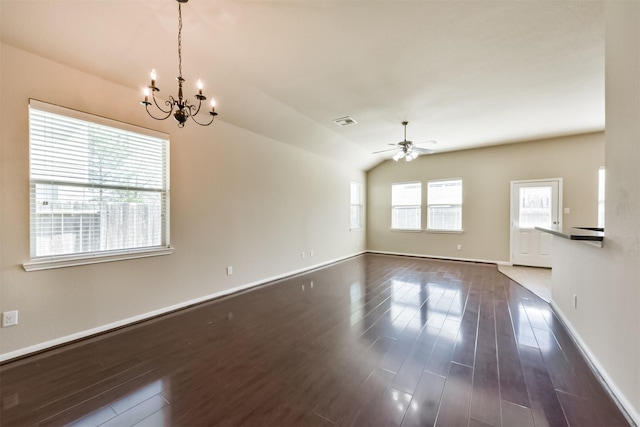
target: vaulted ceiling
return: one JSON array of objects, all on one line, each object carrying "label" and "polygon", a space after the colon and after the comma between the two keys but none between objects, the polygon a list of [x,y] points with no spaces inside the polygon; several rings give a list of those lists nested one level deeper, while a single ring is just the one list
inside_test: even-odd
[{"label": "vaulted ceiling", "polygon": [[[277,0],[191,0],[183,6],[183,60],[186,94],[195,93],[195,80],[202,78],[207,93],[217,97],[219,119],[265,136],[366,170],[394,154],[371,154],[403,139],[401,121],[410,121],[406,136],[413,141],[437,140],[433,148],[440,152],[594,131],[604,130],[604,31],[603,2],[539,1]],[[173,0],[0,0],[0,37],[3,42],[74,67],[136,90],[148,85],[149,70],[157,69],[159,87],[174,96],[177,71],[177,2]],[[344,116],[352,116],[358,124],[340,128],[331,121]]]}]

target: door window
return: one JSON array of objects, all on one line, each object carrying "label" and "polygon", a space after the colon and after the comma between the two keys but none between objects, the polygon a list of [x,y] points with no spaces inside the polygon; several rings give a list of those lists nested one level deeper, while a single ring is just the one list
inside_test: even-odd
[{"label": "door window", "polygon": [[552,205],[551,201],[552,195],[552,186],[542,186],[540,187],[521,187],[519,193],[519,203],[520,207],[519,214],[519,228],[550,227],[552,224]]}]

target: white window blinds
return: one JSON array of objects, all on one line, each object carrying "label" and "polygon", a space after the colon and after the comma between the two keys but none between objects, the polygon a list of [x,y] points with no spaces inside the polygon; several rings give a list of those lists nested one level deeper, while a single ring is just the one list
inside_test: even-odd
[{"label": "white window blinds", "polygon": [[462,231],[462,179],[450,180],[428,181],[427,197],[428,221],[427,227],[429,230],[444,231]]},{"label": "white window blinds", "polygon": [[421,225],[421,182],[411,182],[405,183],[392,184],[392,229],[420,230]]},{"label": "white window blinds", "polygon": [[37,101],[30,100],[29,116],[30,126],[30,226],[32,258],[75,254],[88,255],[99,253],[169,246],[169,141],[167,135]]}]

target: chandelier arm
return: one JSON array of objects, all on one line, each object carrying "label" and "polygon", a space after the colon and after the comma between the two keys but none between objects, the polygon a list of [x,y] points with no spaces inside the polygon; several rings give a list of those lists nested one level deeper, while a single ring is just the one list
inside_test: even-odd
[{"label": "chandelier arm", "polygon": [[149,105],[151,104],[146,104],[145,107],[147,112],[150,117],[154,119],[159,121],[162,120],[166,120],[171,115],[172,111],[169,111],[168,113],[165,111],[160,109],[160,111],[162,111],[165,113],[167,113],[166,116],[162,117],[157,117],[153,115],[149,109]]},{"label": "chandelier arm", "polygon": [[207,123],[202,123],[195,119],[194,115],[190,115],[191,119],[197,124],[201,126],[209,126],[214,120],[217,113],[210,113],[211,117],[211,120]]},{"label": "chandelier arm", "polygon": [[174,100],[172,96],[170,96],[168,100],[164,102],[166,106],[170,107],[169,111],[164,110],[157,102],[155,95],[154,96],[152,92],[152,98],[155,105],[158,110],[165,114],[170,115],[173,110]]},{"label": "chandelier arm", "polygon": [[[195,105],[189,104],[188,107],[192,116],[197,115],[199,112],[202,104],[202,100],[200,98],[199,101],[197,108],[196,107]],[[195,112],[193,111],[195,108]]]}]

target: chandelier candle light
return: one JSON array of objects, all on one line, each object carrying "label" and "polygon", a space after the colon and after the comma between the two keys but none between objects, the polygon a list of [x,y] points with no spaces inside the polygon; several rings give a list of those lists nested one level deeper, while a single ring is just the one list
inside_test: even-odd
[{"label": "chandelier candle light", "polygon": [[[159,88],[156,85],[156,72],[154,68],[151,72],[151,83],[149,87],[144,89],[144,100],[140,103],[145,106],[147,112],[153,119],[160,120],[164,120],[173,115],[180,128],[184,127],[185,123],[189,117],[197,124],[203,126],[207,126],[211,124],[218,113],[215,112],[215,100],[211,98],[211,110],[208,115],[212,116],[208,122],[199,122],[195,117],[199,112],[203,101],[207,99],[202,93],[203,85],[200,79],[197,83],[198,93],[194,96],[198,101],[197,105],[190,104],[188,100],[183,98],[183,84],[185,81],[182,76],[182,24],[181,3],[187,3],[189,0],[177,0],[178,4],[178,59],[179,63],[178,90],[178,99],[171,96],[164,103],[169,109],[168,111],[161,107],[158,103],[155,96],[155,92],[159,92]],[[149,109],[150,104],[149,97],[150,96],[158,110],[164,114],[160,117],[154,116]]]}]

